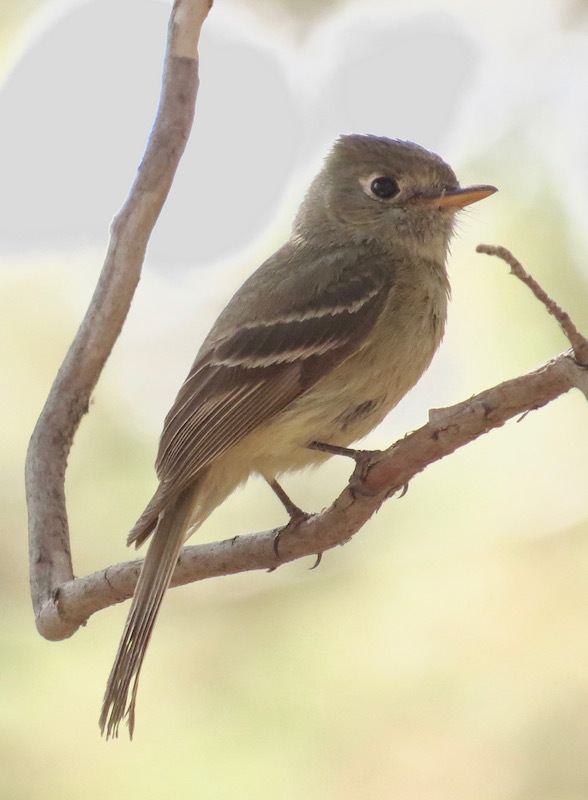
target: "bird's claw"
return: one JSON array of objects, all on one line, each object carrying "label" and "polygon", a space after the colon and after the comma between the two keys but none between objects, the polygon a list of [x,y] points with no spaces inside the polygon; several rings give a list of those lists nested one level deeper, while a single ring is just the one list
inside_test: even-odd
[{"label": "bird's claw", "polygon": [[409,486],[409,481],[400,486],[396,486],[389,491],[385,497],[389,498],[393,497],[399,491],[401,492],[398,495],[398,499],[402,499],[407,493]]}]

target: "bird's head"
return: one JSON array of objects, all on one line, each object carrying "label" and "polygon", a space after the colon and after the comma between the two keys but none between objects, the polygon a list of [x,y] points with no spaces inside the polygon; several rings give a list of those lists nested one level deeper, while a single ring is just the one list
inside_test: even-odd
[{"label": "bird's head", "polygon": [[489,196],[497,190],[487,185],[461,188],[453,170],[440,157],[413,143],[369,135],[342,135],[335,143],[325,161],[323,168],[313,182],[301,207],[295,223],[295,232],[303,236],[325,236],[337,241],[344,240],[363,241],[374,240],[422,252],[446,250],[452,231],[456,212],[465,206]]}]

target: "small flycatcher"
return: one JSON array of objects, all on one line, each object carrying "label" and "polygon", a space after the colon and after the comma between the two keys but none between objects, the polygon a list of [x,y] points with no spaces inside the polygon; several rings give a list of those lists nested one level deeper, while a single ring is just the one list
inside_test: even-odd
[{"label": "small flycatcher", "polygon": [[156,618],[183,544],[217,506],[254,472],[275,486],[280,474],[323,461],[329,454],[309,448],[314,441],[346,447],[377,426],[426,370],[444,334],[449,290],[446,261],[456,211],[497,191],[492,185],[461,188],[453,171],[441,158],[412,143],[365,135],[349,135],[338,138],[298,211],[290,239],[243,284],[220,315],[197,354],[191,370],[165,420],[156,463],[160,485],[127,539],[137,546],[151,539],[106,690],[100,721],[102,731],[115,736],[125,714],[132,736],[139,674]]}]

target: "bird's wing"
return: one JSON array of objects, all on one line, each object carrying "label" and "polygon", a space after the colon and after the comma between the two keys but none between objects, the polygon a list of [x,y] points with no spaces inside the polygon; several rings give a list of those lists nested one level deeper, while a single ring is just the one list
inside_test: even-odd
[{"label": "bird's wing", "polygon": [[359,349],[379,316],[391,287],[390,271],[371,267],[364,270],[339,269],[334,280],[300,305],[273,317],[267,312],[259,319],[243,322],[215,341],[209,350],[199,354],[165,421],[155,468],[164,488],[173,495],[191,482],[199,471],[289,404],[345,359]]}]

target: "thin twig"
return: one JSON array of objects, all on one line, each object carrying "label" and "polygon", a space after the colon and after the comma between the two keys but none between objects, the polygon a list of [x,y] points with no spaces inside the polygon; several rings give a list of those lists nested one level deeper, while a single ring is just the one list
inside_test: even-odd
[{"label": "thin twig", "polygon": [[545,291],[538,283],[523,267],[516,257],[506,248],[502,246],[479,244],[475,250],[480,253],[498,257],[507,263],[511,269],[511,273],[524,283],[532,291],[535,296],[557,320],[571,345],[578,363],[588,367],[588,339],[581,335],[569,316]]}]

